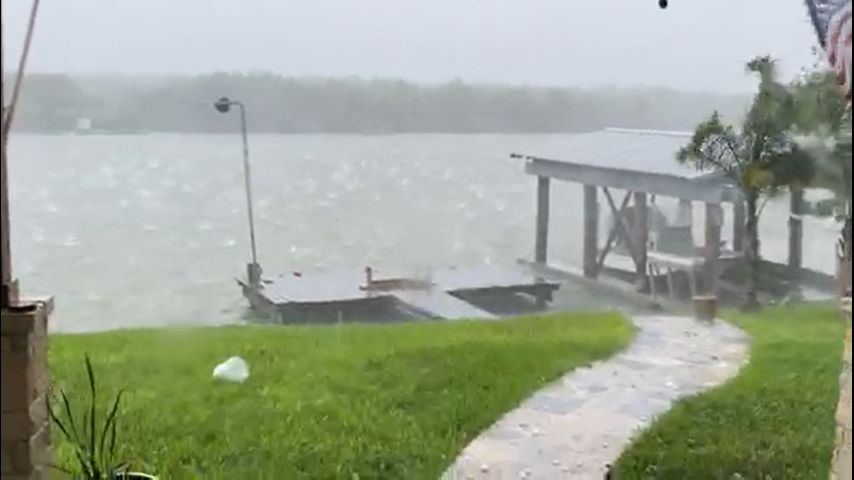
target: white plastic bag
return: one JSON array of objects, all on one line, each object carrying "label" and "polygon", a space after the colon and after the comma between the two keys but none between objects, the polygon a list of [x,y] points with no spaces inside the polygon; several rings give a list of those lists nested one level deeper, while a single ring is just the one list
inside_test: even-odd
[{"label": "white plastic bag", "polygon": [[249,377],[249,366],[246,361],[239,357],[231,357],[226,361],[216,366],[213,371],[213,378],[215,379],[238,383],[244,383]]}]

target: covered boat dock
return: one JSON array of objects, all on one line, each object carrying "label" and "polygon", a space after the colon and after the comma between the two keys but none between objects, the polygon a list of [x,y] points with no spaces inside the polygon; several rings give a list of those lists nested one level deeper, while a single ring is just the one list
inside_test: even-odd
[{"label": "covered boat dock", "polygon": [[[525,160],[525,172],[537,178],[535,248],[532,266],[553,276],[599,280],[605,273],[634,283],[637,291],[654,295],[665,290],[674,300],[677,296],[718,295],[723,289],[739,290],[722,279],[729,269],[738,264],[744,253],[746,215],[744,199],[740,189],[729,179],[720,175],[699,172],[676,162],[676,153],[690,140],[690,133],[623,129],[609,129],[577,136],[566,151],[570,158],[560,159],[544,155],[514,153],[512,157]],[[584,194],[578,203],[583,212],[582,266],[580,270],[563,268],[549,262],[549,231],[553,180],[582,185]],[[805,272],[802,267],[803,231],[801,216],[804,206],[803,195],[795,192],[792,196],[792,213],[789,223],[789,265],[774,267],[791,278],[816,277],[815,272]],[[658,225],[656,205],[663,198],[676,199],[690,220],[686,223]],[[703,206],[702,242],[693,242],[693,211],[695,203]],[[612,222],[603,243],[600,238],[601,214],[603,203],[611,214]],[[725,224],[731,225],[732,231],[728,244],[723,241]],[[675,282],[675,275],[687,276],[688,282]],[[682,283],[689,283],[690,292],[679,292]]]}]

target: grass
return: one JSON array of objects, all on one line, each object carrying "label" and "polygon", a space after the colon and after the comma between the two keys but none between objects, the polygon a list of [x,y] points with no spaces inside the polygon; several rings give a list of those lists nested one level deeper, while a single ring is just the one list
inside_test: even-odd
[{"label": "grass", "polygon": [[751,362],[735,380],[717,390],[683,401],[646,431],[623,456],[617,467],[623,479],[710,479],[811,480],[828,478],[834,441],[835,424],[834,417],[838,393],[843,343],[843,327],[836,309],[829,306],[812,305],[786,309],[775,309],[754,315],[732,315],[732,320],[751,335],[753,340]]},{"label": "grass", "polygon": [[[201,478],[338,479],[437,479],[472,438],[535,390],[572,369],[612,355],[632,341],[633,329],[619,314],[576,314],[525,318],[500,322],[461,322],[374,326],[288,327],[235,327],[173,331],[142,330],[52,337],[50,355],[56,383],[73,393],[86,391],[83,354],[91,355],[104,403],[121,388],[126,390],[119,420],[122,460],[133,461],[167,479]],[[244,385],[217,383],[210,378],[213,366],[233,355],[240,355],[250,363],[251,379]],[[57,461],[68,460],[69,445],[58,444]]]}]

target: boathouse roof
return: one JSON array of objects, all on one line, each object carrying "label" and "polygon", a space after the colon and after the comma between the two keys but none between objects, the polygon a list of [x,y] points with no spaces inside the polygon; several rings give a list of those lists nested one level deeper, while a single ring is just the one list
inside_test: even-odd
[{"label": "boathouse roof", "polygon": [[545,147],[540,151],[513,155],[526,161],[526,172],[532,175],[588,185],[625,190],[711,203],[735,202],[740,196],[738,189],[729,179],[718,175],[701,172],[679,164],[676,160],[677,152],[690,140],[691,132],[618,129],[612,128],[575,136],[568,142],[554,148]]}]

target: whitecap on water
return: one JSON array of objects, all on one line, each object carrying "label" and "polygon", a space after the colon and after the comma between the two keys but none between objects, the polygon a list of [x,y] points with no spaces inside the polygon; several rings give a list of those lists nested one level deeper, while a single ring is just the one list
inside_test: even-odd
[{"label": "whitecap on water", "polygon": [[309,179],[302,182],[302,189],[304,193],[312,194],[316,192],[318,183],[313,179]]},{"label": "whitecap on water", "polygon": [[62,246],[69,247],[75,247],[80,245],[79,239],[76,235],[72,234],[68,234],[65,238],[62,243]]},{"label": "whitecap on water", "polygon": [[234,239],[228,238],[230,239],[225,239],[221,241],[220,246],[224,248],[231,248],[237,245],[237,241]]},{"label": "whitecap on water", "polygon": [[355,180],[345,184],[343,187],[346,192],[348,193],[352,193],[361,190],[363,187],[363,183],[357,180]]},{"label": "whitecap on water", "polygon": [[39,228],[35,228],[32,232],[30,237],[33,242],[38,243],[43,243],[45,240],[45,235],[43,230]]}]

